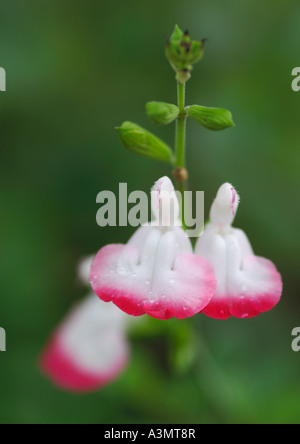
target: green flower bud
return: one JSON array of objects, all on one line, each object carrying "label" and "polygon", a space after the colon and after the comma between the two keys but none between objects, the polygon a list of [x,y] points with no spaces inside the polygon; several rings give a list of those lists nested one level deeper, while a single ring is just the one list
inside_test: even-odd
[{"label": "green flower bud", "polygon": [[165,162],[172,162],[173,158],[172,149],[160,139],[151,133],[139,126],[133,123],[129,122],[124,122],[120,128],[116,128],[123,144],[127,149],[137,154],[150,158]]},{"label": "green flower bud", "polygon": [[188,31],[184,32],[176,25],[175,29],[173,33],[167,42],[166,49],[166,55],[173,68],[177,73],[177,79],[183,83],[187,81],[190,77],[190,72],[193,70],[193,65],[203,58],[205,40],[199,41],[193,41],[190,37]]},{"label": "green flower bud", "polygon": [[178,117],[179,113],[179,108],[175,105],[161,102],[157,102],[153,101],[146,104],[146,111],[149,118],[152,122],[158,125],[166,125],[174,121]]},{"label": "green flower bud", "polygon": [[217,131],[229,128],[235,126],[233,120],[231,112],[227,110],[219,108],[212,108],[195,105],[188,108],[188,115],[204,127],[210,130]]}]

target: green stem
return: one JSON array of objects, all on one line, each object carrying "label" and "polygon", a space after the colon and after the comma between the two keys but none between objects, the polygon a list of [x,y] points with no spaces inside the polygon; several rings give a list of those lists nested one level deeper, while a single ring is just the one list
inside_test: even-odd
[{"label": "green stem", "polygon": [[[178,82],[178,101],[179,115],[177,119],[176,128],[176,168],[183,169],[185,168],[186,152],[186,122],[187,116],[185,110],[185,83]],[[183,226],[185,229],[185,223],[183,214],[184,208],[184,197],[185,185],[182,181],[178,183],[178,188],[182,196],[182,218]]]},{"label": "green stem", "polygon": [[177,120],[176,131],[176,168],[185,168],[185,156],[186,134],[186,124],[185,101],[185,83],[178,82],[178,105],[180,113]]}]

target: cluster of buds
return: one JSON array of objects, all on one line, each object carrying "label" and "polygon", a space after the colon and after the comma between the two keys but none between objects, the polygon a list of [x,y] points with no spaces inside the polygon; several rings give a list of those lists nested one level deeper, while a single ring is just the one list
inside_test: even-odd
[{"label": "cluster of buds", "polygon": [[[176,122],[183,121],[189,117],[208,130],[217,131],[225,130],[234,126],[233,118],[231,112],[222,108],[216,108],[196,105],[186,106],[182,109],[177,105],[158,101],[151,101],[146,104],[146,112],[148,117],[151,122],[157,125],[164,126]],[[116,128],[122,143],[128,150],[137,154],[156,160],[170,163],[177,168],[179,167],[176,163],[176,157],[169,145],[149,131],[134,123],[127,121],[120,126]],[[187,32],[182,32],[177,25],[172,35],[168,40],[166,46],[166,55],[172,66],[176,72],[176,76],[179,84],[184,84],[191,76],[193,65],[203,57],[204,45],[205,40],[197,41],[193,41]],[[173,175],[180,182],[184,182],[183,178],[187,179],[186,170],[184,175],[177,172]]]},{"label": "cluster of buds", "polygon": [[204,54],[205,39],[198,41],[193,41],[190,36],[188,31],[183,32],[177,25],[171,36],[167,41],[166,50],[166,56],[175,72],[176,72],[176,79],[182,83],[184,83],[191,78],[191,73],[194,64],[201,60]]}]

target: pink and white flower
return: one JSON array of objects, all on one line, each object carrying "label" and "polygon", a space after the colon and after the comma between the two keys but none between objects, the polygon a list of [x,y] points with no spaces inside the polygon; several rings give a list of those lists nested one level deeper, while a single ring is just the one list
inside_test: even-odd
[{"label": "pink and white flower", "polygon": [[[117,378],[126,367],[129,357],[129,346],[126,336],[126,331],[131,318],[112,304],[106,304],[100,301],[95,294],[92,294],[74,308],[53,335],[42,355],[40,362],[43,372],[58,386],[69,391],[82,392],[89,392],[100,388]],[[91,263],[88,259],[80,266],[79,277],[86,281]]]},{"label": "pink and white flower", "polygon": [[242,230],[231,227],[240,201],[239,196],[231,184],[226,183],[219,190],[211,209],[210,222],[205,229],[204,234],[199,239],[196,246],[196,254],[205,258],[212,264],[218,282],[216,292],[210,303],[203,311],[207,316],[218,319],[226,319],[232,316],[239,318],[250,318],[273,308],[280,300],[283,288],[281,276],[272,262],[264,258],[255,256],[246,234]]},{"label": "pink and white flower", "polygon": [[135,316],[147,314],[158,319],[167,319],[175,317],[180,319],[190,317],[203,310],[209,303],[215,291],[216,281],[211,265],[204,259],[193,254],[192,244],[180,226],[179,213],[179,205],[173,185],[169,178],[165,177],[156,182],[152,191],[152,209],[155,221],[138,229],[127,245],[109,245],[101,249],[94,260],[91,271],[90,279],[93,290],[105,302],[111,301],[126,313]]}]

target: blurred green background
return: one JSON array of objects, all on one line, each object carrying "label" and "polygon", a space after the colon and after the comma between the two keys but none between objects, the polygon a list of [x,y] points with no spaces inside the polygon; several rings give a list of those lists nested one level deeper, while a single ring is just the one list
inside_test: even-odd
[{"label": "blurred green background", "polygon": [[[299,423],[300,355],[291,351],[291,330],[300,325],[299,280],[299,195],[300,135],[299,131],[300,95],[291,90],[291,70],[299,64],[300,44],[299,40],[300,2],[287,0],[203,1],[199,0],[129,1],[14,0],[0,3],[0,64],[7,72],[7,93],[0,93],[0,172],[1,278],[0,325],[7,331],[7,353],[0,353],[0,423]],[[96,194],[103,189],[118,190],[118,182],[128,182],[130,190],[139,189],[147,191],[157,178],[170,172],[170,167],[132,155],[121,147],[114,127],[125,120],[132,120],[151,130],[156,129],[146,120],[144,102],[151,100],[176,101],[176,86],[173,73],[164,56],[165,36],[171,32],[175,23],[188,28],[194,38],[209,38],[205,58],[197,65],[187,89],[187,103],[229,108],[233,114],[237,128],[219,133],[209,132],[191,121],[188,126],[188,161],[191,190],[205,190],[206,214],[219,186],[225,181],[231,181],[241,194],[242,200],[236,224],[245,229],[257,254],[273,259],[283,275],[285,286],[282,302],[274,310],[255,319],[218,321],[201,316],[189,320],[197,329],[197,365],[184,372],[170,368],[164,357],[170,346],[160,335],[153,339],[134,338],[131,365],[118,381],[95,394],[78,396],[58,391],[38,371],[37,358],[49,334],[66,313],[72,303],[85,295],[85,290],[76,282],[75,270],[78,259],[108,243],[126,242],[133,229],[100,229],[96,224]],[[174,136],[174,126],[155,131],[171,144]]]}]

